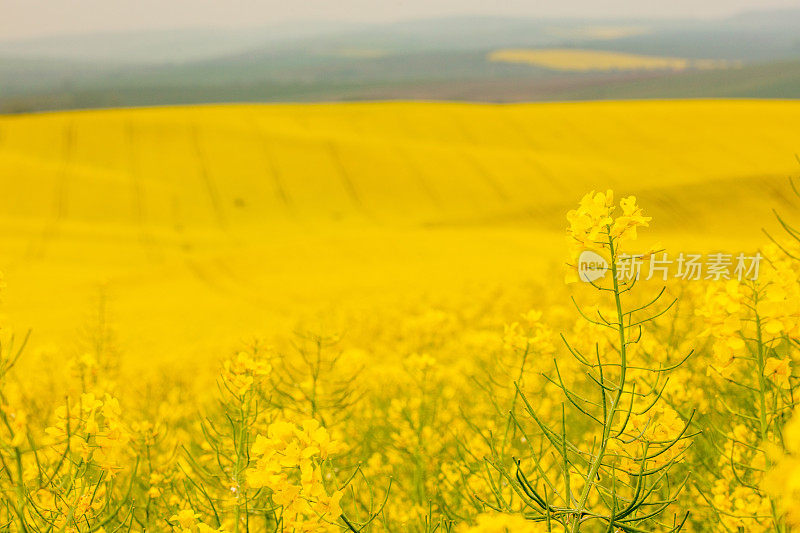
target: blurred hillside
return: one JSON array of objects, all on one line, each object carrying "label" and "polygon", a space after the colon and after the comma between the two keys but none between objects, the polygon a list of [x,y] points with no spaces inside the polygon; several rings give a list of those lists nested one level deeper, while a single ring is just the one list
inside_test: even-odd
[{"label": "blurred hillside", "polygon": [[[625,98],[743,97],[794,98],[800,95],[800,10],[754,12],[717,20],[608,20],[489,18],[465,17],[410,21],[382,25],[310,23],[243,30],[190,30],[55,37],[17,41],[0,41],[0,112],[20,112],[53,109],[186,104],[219,102],[328,101],[390,99],[514,101]],[[565,72],[529,65],[489,62],[487,55],[501,48],[572,48],[702,60],[725,60],[730,66],[724,69],[648,70]]]}]

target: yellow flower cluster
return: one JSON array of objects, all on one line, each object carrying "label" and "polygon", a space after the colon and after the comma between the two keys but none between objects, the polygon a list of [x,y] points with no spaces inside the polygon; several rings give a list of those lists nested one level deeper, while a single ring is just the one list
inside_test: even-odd
[{"label": "yellow flower cluster", "polygon": [[321,465],[330,455],[338,453],[342,450],[341,444],[331,438],[327,429],[314,420],[307,420],[299,427],[291,422],[277,421],[270,424],[266,436],[258,434],[251,450],[251,456],[254,460],[254,464],[247,474],[248,484],[254,488],[268,488],[272,493],[272,500],[280,509],[280,521],[285,529],[298,532],[319,532],[340,530],[336,522],[341,514],[340,500],[343,494],[341,490],[328,491],[325,487]]},{"label": "yellow flower cluster", "polygon": [[616,250],[620,249],[623,242],[636,240],[638,227],[647,227],[651,218],[643,215],[642,209],[638,207],[634,196],[622,198],[619,203],[622,214],[614,215],[615,208],[613,191],[609,190],[604,193],[592,191],[584,196],[581,200],[578,208],[567,213],[567,220],[569,224],[567,231],[569,240],[577,250],[593,250],[600,251],[609,249],[609,239],[614,240]]},{"label": "yellow flower cluster", "polygon": [[518,352],[534,354],[538,357],[543,358],[551,356],[555,351],[552,332],[542,320],[543,314],[540,310],[531,310],[521,316],[522,320],[513,322],[505,325],[504,342],[507,348]]},{"label": "yellow flower cluster", "polygon": [[[742,529],[747,531],[762,532],[772,531],[772,517],[771,500],[756,488],[761,484],[766,458],[764,452],[757,447],[757,437],[745,424],[737,424],[727,433],[722,452],[717,462],[718,479],[713,482],[711,489],[710,500],[719,514],[719,526],[714,530],[725,531]],[[740,480],[748,480],[748,483],[741,483]]]},{"label": "yellow flower cluster", "polygon": [[201,521],[201,514],[195,512],[191,509],[183,509],[170,517],[170,522],[177,525],[179,533],[225,533],[225,529],[221,528],[216,529],[207,525]]},{"label": "yellow flower cluster", "polygon": [[764,480],[764,488],[777,502],[781,512],[785,514],[787,523],[794,527],[800,527],[800,508],[798,504],[800,500],[800,410],[795,410],[795,414],[785,427],[783,437],[785,445],[785,452],[776,452],[775,464]]},{"label": "yellow flower cluster", "polygon": [[271,365],[263,359],[255,357],[251,354],[243,351],[238,353],[235,357],[224,362],[222,374],[222,383],[230,392],[238,396],[242,396],[249,391],[254,384],[270,374],[271,369]]},{"label": "yellow flower cluster", "polygon": [[705,319],[707,327],[702,335],[712,335],[714,340],[713,349],[714,368],[726,377],[730,376],[734,369],[733,364],[735,358],[743,356],[745,351],[745,343],[740,334],[742,313],[745,308],[744,297],[744,289],[738,281],[732,280],[722,284],[710,284],[706,292],[702,306],[697,309],[696,313]]},{"label": "yellow flower cluster", "polygon": [[77,454],[83,461],[95,463],[110,476],[114,476],[129,464],[130,454],[129,445],[131,437],[121,417],[122,412],[118,400],[106,394],[103,399],[97,397],[92,393],[84,393],[77,402],[58,407],[55,414],[55,423],[45,430],[49,438],[48,442],[55,450]]},{"label": "yellow flower cluster", "polygon": [[2,412],[5,423],[0,428],[0,439],[10,447],[19,447],[23,445],[27,438],[26,432],[28,420],[28,414],[24,407],[24,400],[20,385],[16,383],[12,383],[7,385],[0,396],[0,411]]},{"label": "yellow flower cluster", "polygon": [[775,244],[771,244],[765,247],[763,253],[767,265],[761,270],[757,284],[760,291],[756,303],[756,307],[765,335],[765,341],[784,335],[790,338],[796,339],[800,338],[800,264],[789,255],[796,257],[800,249],[800,244],[794,241],[781,249]]},{"label": "yellow flower cluster", "polygon": [[646,463],[652,468],[660,468],[673,461],[680,460],[689,443],[684,440],[678,440],[684,433],[687,425],[671,407],[658,403],[646,413],[633,413],[625,417],[625,426],[624,431],[617,431],[620,436],[611,440],[609,444],[609,452],[613,457],[619,469],[630,475],[636,475],[641,467],[643,456],[653,457]]},{"label": "yellow flower cluster", "polygon": [[106,490],[104,486],[90,483],[85,479],[80,479],[69,491],[63,491],[40,489],[35,495],[34,500],[38,511],[47,523],[51,523],[55,528],[72,533],[77,533],[85,530],[74,524],[93,523],[101,516],[100,512],[106,504]]}]

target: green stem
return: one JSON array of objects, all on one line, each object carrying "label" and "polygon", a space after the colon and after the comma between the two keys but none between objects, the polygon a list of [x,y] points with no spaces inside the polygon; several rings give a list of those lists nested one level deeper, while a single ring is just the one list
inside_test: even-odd
[{"label": "green stem", "polygon": [[[757,343],[757,356],[756,360],[757,366],[759,405],[759,421],[761,442],[766,444],[768,436],[769,424],[767,418],[767,409],[766,405],[767,387],[766,379],[764,375],[765,361],[764,344],[762,334],[761,321],[757,310],[758,298],[758,292],[754,289],[754,297],[753,308],[756,309],[755,314],[756,337]],[[781,533],[784,531],[784,526],[775,505],[771,500],[771,507],[773,523],[776,532]],[[772,462],[767,454],[766,459],[766,470],[770,470],[772,466]]]},{"label": "green stem", "polygon": [[617,319],[620,347],[620,377],[619,386],[607,412],[604,424],[600,446],[594,459],[591,464],[586,480],[586,484],[583,489],[577,507],[574,511],[574,521],[571,529],[572,533],[580,533],[581,518],[586,508],[586,504],[594,484],[595,479],[603,461],[605,452],[613,425],[614,420],[624,389],[627,366],[626,337],[620,291],[617,276],[617,266],[613,238],[609,235],[610,260]]}]

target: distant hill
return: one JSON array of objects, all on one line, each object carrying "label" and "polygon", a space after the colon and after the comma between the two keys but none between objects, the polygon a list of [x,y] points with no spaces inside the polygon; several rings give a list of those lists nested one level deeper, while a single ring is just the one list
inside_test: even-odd
[{"label": "distant hill", "polygon": [[738,69],[686,72],[672,75],[613,82],[569,89],[562,92],[561,97],[568,100],[672,98],[769,98],[792,99],[800,98],[800,61],[790,61],[751,65]]},{"label": "distant hill", "polygon": [[225,56],[253,48],[272,46],[278,43],[307,39],[332,33],[355,31],[360,25],[337,23],[305,22],[292,24],[277,24],[272,26],[242,29],[185,29],[142,31],[77,35],[66,35],[5,41],[0,39],[0,57],[13,57],[39,60],[48,59],[119,64],[137,63],[142,64],[179,63]]},{"label": "distant hill", "polygon": [[[490,101],[555,100],[614,98],[745,97],[800,98],[800,10],[758,11],[718,20],[606,20],[455,17],[371,25],[312,24],[245,30],[194,30],[64,37],[0,43],[0,112],[20,112],[53,109],[229,102],[389,99],[444,99]],[[740,69],[678,72],[606,72],[564,73],[530,66],[487,62],[487,55],[500,48],[575,48],[682,58],[721,60],[743,65]]]}]

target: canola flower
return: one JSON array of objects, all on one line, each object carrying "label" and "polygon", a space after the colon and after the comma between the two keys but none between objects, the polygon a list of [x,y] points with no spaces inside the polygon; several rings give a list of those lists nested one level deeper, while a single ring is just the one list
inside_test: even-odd
[{"label": "canola flower", "polygon": [[777,501],[778,510],[785,514],[786,524],[791,527],[800,527],[800,513],[796,504],[800,499],[800,416],[796,413],[784,428],[783,439],[785,450],[775,453],[773,468],[767,474],[764,481],[764,490]]},{"label": "canola flower", "polygon": [[551,287],[553,302],[532,302],[531,292],[491,290],[451,301],[423,302],[392,310],[393,328],[365,313],[346,334],[300,331],[287,342],[245,344],[212,369],[197,366],[197,377],[170,373],[146,383],[120,381],[118,354],[103,324],[93,345],[35,383],[19,366],[27,340],[3,328],[0,350],[0,526],[9,532],[170,531],[183,533],[387,531],[424,533],[761,531],[786,533],[799,528],[800,420],[796,405],[800,302],[800,253],[793,235],[761,248],[766,260],[758,280],[680,283],[660,291],[614,274],[639,241],[639,233],[655,223],[631,196],[619,199],[610,191],[589,193],[567,214],[568,264],[586,249],[606,257],[611,275],[592,283]]},{"label": "canola flower", "polygon": [[796,258],[797,241],[791,240],[782,246],[774,243],[763,247],[766,265],[757,280],[747,282],[731,281],[707,288],[703,304],[695,311],[707,325],[702,335],[710,337],[712,345],[707,373],[722,393],[715,399],[726,418],[709,419],[708,437],[720,454],[711,481],[699,480],[702,495],[710,485],[711,496],[705,496],[719,522],[715,530],[786,531],[791,521],[783,495],[769,490],[770,472],[776,467],[776,457],[783,457],[792,445],[785,428],[793,408],[797,382],[792,372],[799,335],[797,327],[800,314],[797,303],[800,274]]},{"label": "canola flower", "polygon": [[[647,227],[651,218],[643,215],[642,209],[636,205],[636,198],[632,196],[621,199],[619,203],[620,214],[614,214],[618,207],[614,205],[613,192],[609,190],[604,193],[591,191],[582,198],[578,208],[567,213],[568,228],[567,234],[573,257],[576,261],[580,253],[587,250],[599,253],[611,263],[616,263],[623,252],[624,246],[630,241],[636,241],[638,228]],[[578,281],[577,271],[574,267],[567,275],[567,282]]]}]

